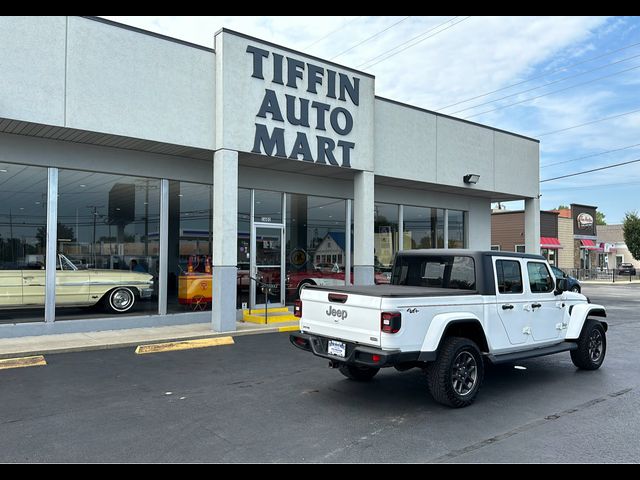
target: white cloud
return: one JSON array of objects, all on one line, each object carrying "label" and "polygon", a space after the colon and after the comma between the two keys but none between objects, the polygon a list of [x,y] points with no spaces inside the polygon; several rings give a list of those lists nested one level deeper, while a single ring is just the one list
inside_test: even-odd
[{"label": "white cloud", "polygon": [[[435,109],[491,91],[501,89],[519,81],[637,42],[637,20],[632,17],[472,17],[371,67],[368,71],[376,75],[376,94],[429,109]],[[222,26],[324,58],[329,59],[401,20],[402,16],[390,17],[345,16],[333,17],[104,17],[213,48],[213,36]],[[637,91],[640,74],[632,72],[475,117],[471,120],[530,136],[566,128],[638,108],[640,103]],[[542,164],[565,160],[639,142],[640,113],[565,131],[540,138]],[[639,165],[619,171],[608,170],[601,174],[587,175],[553,183],[553,188],[565,187],[567,191],[551,191],[548,185],[542,199],[544,208],[551,208],[550,199],[557,203],[586,202],[601,203],[614,212],[609,217],[623,217],[621,212],[639,201],[625,189],[624,199],[614,187],[601,194],[597,184],[619,182],[640,176]],[[356,67],[405,42],[442,24],[453,17],[412,17],[335,59],[337,63]],[[623,57],[617,55],[564,72],[447,109],[443,113],[451,112],[547,82],[551,79],[596,67]],[[570,163],[543,171],[541,178],[549,177],[550,170],[559,175],[623,160],[639,153],[635,150]],[[459,114],[464,116],[528,98],[616,71],[606,69],[589,76],[517,96]],[[620,55],[629,56],[638,50],[629,50]]]}]

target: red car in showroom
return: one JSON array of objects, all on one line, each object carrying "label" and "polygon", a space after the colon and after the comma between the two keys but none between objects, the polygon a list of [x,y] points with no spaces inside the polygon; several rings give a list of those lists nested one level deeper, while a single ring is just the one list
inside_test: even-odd
[{"label": "red car in showroom", "polygon": [[[293,271],[288,272],[287,277],[287,296],[294,295],[297,299],[300,295],[301,289],[308,285],[333,286],[344,285],[345,275],[343,267],[336,264],[318,264],[313,266],[310,270],[293,272]],[[375,284],[386,284],[390,283],[390,272],[375,271],[374,280]],[[353,270],[351,273],[351,283],[353,283]]]}]

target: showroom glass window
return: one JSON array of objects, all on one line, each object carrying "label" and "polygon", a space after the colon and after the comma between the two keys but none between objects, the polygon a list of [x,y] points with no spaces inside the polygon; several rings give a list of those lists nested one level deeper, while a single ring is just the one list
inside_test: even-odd
[{"label": "showroom glass window", "polygon": [[377,276],[379,274],[389,276],[393,263],[395,253],[398,251],[398,216],[399,206],[393,204],[375,203],[374,212],[374,265]]},{"label": "showroom glass window", "polygon": [[465,213],[462,211],[452,210],[448,210],[448,248],[465,248],[465,228],[464,221]]},{"label": "showroom glass window", "polygon": [[45,259],[47,204],[47,169],[45,168],[0,163],[0,324],[36,321],[40,322],[44,320],[45,272]]},{"label": "showroom glass window", "polygon": [[408,206],[403,207],[403,246],[405,250],[415,249],[436,248],[444,248],[444,210],[435,208]]},{"label": "showroom glass window", "polygon": [[210,310],[212,294],[212,198],[213,190],[211,185],[174,181],[169,181],[168,247],[167,312],[175,313]]},{"label": "showroom glass window", "polygon": [[282,224],[282,213],[282,193],[278,192],[258,190],[254,190],[255,197],[254,214],[254,222]]},{"label": "showroom glass window", "polygon": [[60,169],[59,173],[58,202],[58,253],[56,279],[56,320],[128,315],[155,314],[158,310],[159,230],[160,216],[159,212],[160,180],[154,179]]},{"label": "showroom glass window", "polygon": [[345,242],[346,200],[340,199],[292,194],[287,194],[286,237],[286,302],[291,303],[297,298],[302,285],[320,282],[339,285],[344,285],[345,273]]}]

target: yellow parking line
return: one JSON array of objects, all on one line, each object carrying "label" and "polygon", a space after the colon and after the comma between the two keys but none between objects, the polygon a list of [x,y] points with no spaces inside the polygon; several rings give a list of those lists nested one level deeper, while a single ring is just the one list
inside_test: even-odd
[{"label": "yellow parking line", "polygon": [[43,366],[47,365],[45,358],[41,354],[36,356],[22,357],[18,358],[0,359],[0,370],[6,369],[17,368],[29,367],[36,366]]},{"label": "yellow parking line", "polygon": [[137,347],[135,353],[140,354],[157,353],[161,352],[185,350],[191,349],[204,348],[222,345],[229,345],[234,344],[234,340],[230,335],[225,337],[221,337],[173,342],[143,345]]},{"label": "yellow parking line", "polygon": [[279,332],[300,331],[299,330],[299,325],[294,325],[296,326],[287,326],[279,327]]}]

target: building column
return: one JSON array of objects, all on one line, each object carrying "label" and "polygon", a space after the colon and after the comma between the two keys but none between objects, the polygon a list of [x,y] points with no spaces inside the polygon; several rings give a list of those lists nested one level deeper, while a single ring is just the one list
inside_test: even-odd
[{"label": "building column", "polygon": [[356,173],[354,180],[354,285],[374,285],[374,279],[374,176],[373,172],[364,171]]},{"label": "building column", "polygon": [[234,331],[236,326],[237,248],[237,207],[238,185],[238,153],[230,150],[217,150],[214,155],[213,207],[213,225],[212,308],[212,329],[219,332]]},{"label": "building column", "polygon": [[540,201],[538,197],[530,199],[525,199],[524,225],[525,235],[525,252],[529,254],[540,254]]}]

